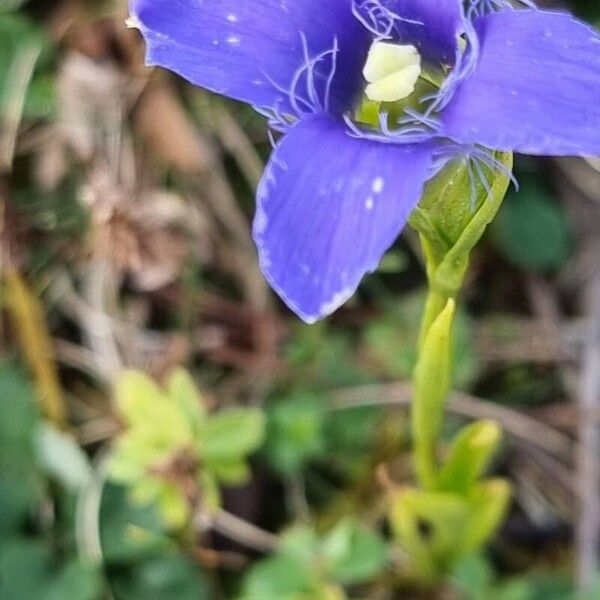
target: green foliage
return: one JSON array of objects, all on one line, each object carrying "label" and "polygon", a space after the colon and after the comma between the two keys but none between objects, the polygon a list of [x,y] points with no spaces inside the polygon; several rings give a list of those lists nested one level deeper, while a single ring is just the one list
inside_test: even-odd
[{"label": "green foliage", "polygon": [[477,421],[463,428],[457,435],[451,445],[445,462],[437,476],[435,485],[436,489],[453,492],[466,493],[485,473],[491,460],[498,449],[502,434],[498,425],[492,421]]},{"label": "green foliage", "polygon": [[346,385],[354,385],[367,382],[371,379],[357,360],[355,343],[350,335],[346,332],[332,329],[326,321],[310,326],[298,325],[291,340],[286,349],[286,357],[294,373],[294,381],[301,381],[308,382],[316,388],[334,387]]},{"label": "green foliage", "polygon": [[[19,89],[22,82],[17,74],[18,70],[31,61],[34,70],[32,79],[25,91],[25,97],[23,111],[24,116],[28,118],[36,118],[47,117],[52,114],[54,107],[53,85],[44,71],[52,56],[52,47],[42,28],[21,14],[14,14],[0,10],[0,117],[5,114]],[[12,1],[10,6],[4,9],[18,8]]]},{"label": "green foliage", "polygon": [[[405,380],[410,378],[417,361],[417,346],[419,335],[419,317],[423,310],[425,299],[424,294],[420,292],[405,294],[399,303],[395,301],[381,317],[370,322],[365,329],[364,338],[366,349],[379,375]],[[468,389],[480,372],[480,367],[474,352],[471,336],[471,323],[467,315],[459,309],[455,318],[452,342],[452,357],[453,380],[457,389]]]},{"label": "green foliage", "polygon": [[113,584],[112,588],[116,598],[124,600],[185,600],[210,600],[214,597],[207,579],[202,574],[187,558],[172,551],[139,563],[125,573],[121,573],[113,579]]},{"label": "green foliage", "polygon": [[500,579],[494,571],[492,564],[483,556],[479,554],[467,555],[455,565],[450,579],[455,590],[460,593],[461,600],[591,600],[599,597],[600,585],[593,586],[589,594],[581,594],[576,591],[571,580],[564,573],[546,573],[533,571],[528,574],[504,579]]},{"label": "green foliage", "polygon": [[44,597],[45,600],[63,600],[66,598],[76,598],[79,600],[96,600],[101,594],[104,586],[101,574],[97,565],[90,562],[84,562],[77,560],[73,560],[66,565],[48,584]]},{"label": "green foliage", "polygon": [[46,423],[38,427],[36,431],[36,450],[39,463],[48,476],[52,477],[61,482],[65,488],[75,491],[82,490],[90,483],[92,472],[87,457],[74,438],[58,430],[50,424]]},{"label": "green foliage", "polygon": [[62,600],[66,598],[76,598],[80,600],[98,600],[102,589],[102,581],[99,571],[94,565],[74,559],[62,565],[57,565],[50,545],[41,540],[19,539],[3,540],[0,555],[0,589],[3,598],[14,600],[30,600],[34,598],[41,600]]},{"label": "green foliage", "polygon": [[176,528],[184,526],[190,516],[186,493],[191,482],[200,487],[204,509],[216,509],[220,503],[218,483],[242,484],[248,476],[246,458],[262,444],[264,433],[264,416],[260,410],[239,408],[208,415],[193,381],[187,372],[181,370],[173,372],[162,389],[143,373],[132,371],[123,374],[116,388],[116,399],[127,428],[117,441],[111,458],[110,473],[112,480],[131,485],[133,498],[142,503],[157,502],[167,523]]},{"label": "green foliage", "polygon": [[326,413],[323,399],[309,392],[298,391],[292,395],[279,401],[273,405],[269,412],[267,434],[267,455],[274,467],[283,474],[292,474],[299,471],[312,459],[321,455],[325,447],[324,428]]},{"label": "green foliage", "polygon": [[35,459],[34,434],[39,417],[32,388],[19,370],[7,363],[0,363],[0,440],[0,507],[0,536],[3,537],[19,529],[40,497],[40,492],[38,468]]},{"label": "green foliage", "polygon": [[228,465],[239,462],[241,458],[257,449],[262,444],[264,419],[262,413],[256,409],[230,409],[207,419],[200,433],[199,449],[202,459],[210,466],[217,468],[221,465]]},{"label": "green foliage", "polygon": [[514,264],[525,269],[543,272],[554,270],[563,264],[568,257],[571,249],[572,238],[565,213],[548,192],[546,184],[540,179],[530,175],[521,178],[521,191],[509,195],[491,229],[495,244],[503,255]]},{"label": "green foliage", "polygon": [[510,488],[505,481],[495,479],[472,485],[466,494],[442,491],[425,491],[407,488],[393,494],[390,512],[390,522],[395,536],[410,557],[409,569],[411,573],[423,582],[431,585],[447,575],[459,559],[477,550],[489,540],[500,524],[505,514],[510,496]]},{"label": "green foliage", "polygon": [[110,565],[128,566],[144,561],[167,551],[172,551],[173,545],[167,534],[167,529],[155,506],[150,506],[132,502],[127,488],[108,483],[103,489],[99,514],[100,527],[99,534],[103,557],[106,563]]},{"label": "green foliage", "polygon": [[[89,250],[95,241],[85,236],[90,215],[100,236],[115,225],[115,248],[145,262],[145,231],[170,220],[166,210],[130,224],[150,193],[216,196],[230,187],[240,200],[240,224],[254,210],[249,186],[257,170],[270,149],[262,120],[251,108],[213,97],[198,108],[211,126],[192,134],[216,142],[201,150],[215,170],[188,175],[149,161],[146,154],[161,155],[160,141],[142,131],[154,102],[181,117],[192,99],[165,78],[127,94],[122,132],[100,121],[93,162],[70,161],[63,184],[50,191],[37,190],[44,167],[61,171],[48,141],[56,124],[55,71],[66,53],[89,52],[133,82],[141,78],[114,2],[79,0],[71,2],[0,0],[0,130],[23,117],[13,172],[5,178],[8,234],[24,276],[39,283],[52,332],[61,342],[61,376],[72,429],[62,432],[43,420],[29,378],[12,364],[0,364],[0,596],[1,600],[216,600],[336,600],[446,596],[462,600],[592,600],[600,597],[600,587],[584,598],[574,590],[570,553],[563,572],[547,574],[541,551],[525,574],[508,578],[480,555],[505,515],[511,493],[507,482],[487,477],[502,442],[499,426],[487,421],[470,423],[449,437],[439,421],[450,384],[505,404],[533,405],[561,395],[560,368],[507,364],[492,373],[482,368],[472,346],[470,318],[459,309],[454,317],[443,311],[458,297],[473,249],[501,204],[506,177],[486,171],[494,190],[488,199],[483,186],[473,198],[465,162],[454,161],[431,183],[412,219],[425,248],[430,288],[428,297],[408,291],[422,286],[419,268],[403,241],[391,249],[348,311],[329,322],[310,327],[294,323],[281,327],[288,342],[265,386],[250,389],[256,376],[203,351],[217,340],[243,357],[259,349],[246,330],[245,282],[237,274],[239,248],[227,245],[238,235],[220,213],[200,211],[185,237],[215,240],[217,253],[202,251],[189,257],[189,277],[165,291],[146,293],[125,282],[109,301],[117,336],[133,314],[137,339],[126,352],[139,365],[137,350],[149,339],[160,343],[202,330],[189,358],[205,382],[212,379],[217,399],[269,395],[264,416],[260,410],[234,408],[211,414],[188,373],[178,370],[160,387],[141,373],[128,373],[119,386],[117,402],[123,426],[110,451],[108,441],[98,442],[114,424],[114,413],[100,381],[93,378],[96,348],[88,348],[79,313],[92,308]],[[513,268],[498,264],[500,282],[524,269],[547,273],[564,265],[573,242],[565,216],[541,177],[519,176],[523,189],[507,198],[491,231],[493,243]],[[248,459],[266,438],[260,459],[269,465],[248,487],[227,492],[227,509],[239,516],[239,505],[270,531],[285,526],[273,553],[260,554],[204,530],[221,501],[220,486],[246,483],[250,474]],[[387,402],[374,382],[409,379],[416,368],[416,403],[414,435],[403,407],[373,405]],[[113,216],[81,200],[87,186],[112,205],[112,195],[128,196]],[[224,320],[197,304],[199,293],[235,301]],[[61,23],[73,22],[57,48],[46,32],[57,28],[36,18],[50,14]],[[410,471],[411,438],[426,461],[425,475]],[[576,0],[577,11],[600,23],[600,6],[588,0]],[[387,541],[357,522],[378,522],[388,508]],[[58,268],[62,277],[73,277],[75,295],[63,308]],[[293,525],[289,512],[308,508],[310,525]],[[519,553],[499,546],[502,555],[510,554],[510,571],[525,567]],[[10,321],[2,336],[4,354],[12,357]],[[265,307],[264,323],[281,323],[281,312]],[[107,167],[109,187],[96,190],[96,175]],[[191,509],[201,509],[203,518],[192,524]],[[386,481],[392,490],[387,499],[380,484]],[[159,250],[175,252],[168,241]],[[417,327],[424,304],[424,326]],[[71,364],[80,356],[84,369]],[[207,575],[204,563],[217,567]],[[498,156],[509,167],[509,156]]]},{"label": "green foliage", "polygon": [[[69,438],[41,422],[33,389],[20,370],[8,363],[0,364],[0,493],[0,535],[2,539],[0,550],[0,597],[12,600],[29,600],[34,597],[43,600],[56,600],[73,597],[83,600],[97,600],[103,585],[97,566],[84,559],[76,557],[72,549],[63,539],[58,553],[56,543],[61,537],[60,527],[64,524],[59,521],[55,530],[46,531],[44,536],[35,534],[35,516],[44,502],[50,502],[44,495],[46,483],[43,476],[45,471],[56,482],[65,484],[65,489],[79,489],[88,482],[89,470],[87,460],[77,445]],[[70,517],[67,510],[68,495],[62,498],[67,525]]]},{"label": "green foliage", "polygon": [[368,530],[359,527],[351,519],[347,519],[336,526],[322,542],[322,556],[332,579],[345,585],[359,584],[368,581],[380,571],[386,563],[388,555],[387,546],[378,535]]},{"label": "green foliage", "polygon": [[457,590],[461,592],[465,600],[534,600],[534,586],[528,581],[524,579],[515,579],[498,583],[495,579],[492,567],[481,555],[474,554],[466,557],[455,565],[452,576],[452,580]]},{"label": "green foliage", "polygon": [[387,561],[387,546],[376,534],[362,528],[353,520],[349,519],[339,523],[332,531],[322,537],[308,527],[298,526],[288,531],[283,537],[275,555],[260,562],[251,569],[244,582],[242,598],[246,600],[341,600],[345,597],[339,585],[359,584],[367,582],[383,569]]},{"label": "green foliage", "polygon": [[25,4],[29,0],[2,0],[2,2],[0,5],[0,13],[5,12],[9,12],[14,11],[18,9]]}]

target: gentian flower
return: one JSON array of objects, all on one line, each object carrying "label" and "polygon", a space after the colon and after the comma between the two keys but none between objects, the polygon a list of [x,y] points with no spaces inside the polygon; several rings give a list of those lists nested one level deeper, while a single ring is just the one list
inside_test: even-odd
[{"label": "gentian flower", "polygon": [[517,8],[507,0],[208,0],[131,0],[131,24],[140,29],[147,43],[147,63],[168,68],[197,85],[255,106],[283,136],[277,142],[258,190],[254,234],[264,275],[288,306],[309,323],[332,313],[354,293],[364,275],[376,269],[384,253],[391,247],[423,193],[424,184],[450,160],[463,156],[485,177],[482,165],[496,168],[493,151],[513,151],[535,155],[600,155],[600,36],[593,29],[564,13],[537,10],[530,0],[522,0]]}]

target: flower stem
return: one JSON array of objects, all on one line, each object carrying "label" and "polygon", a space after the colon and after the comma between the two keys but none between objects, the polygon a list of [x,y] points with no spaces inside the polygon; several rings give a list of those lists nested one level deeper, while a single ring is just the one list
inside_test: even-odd
[{"label": "flower stem", "polygon": [[455,301],[432,291],[423,316],[423,327],[424,335],[417,364],[414,373],[414,394],[412,416],[415,470],[423,489],[434,489],[437,477],[436,444],[442,427],[445,403],[451,384],[451,334],[455,311]]},{"label": "flower stem", "polygon": [[[468,174],[468,164],[460,161],[449,165],[440,175],[438,181],[430,182],[420,206],[411,216],[411,225],[418,231],[426,264],[428,291],[421,323],[418,346],[418,358],[414,374],[414,391],[412,415],[412,429],[415,473],[423,489],[431,489],[436,485],[438,467],[436,457],[436,447],[442,427],[445,402],[451,387],[451,334],[457,297],[463,285],[472,251],[499,210],[510,182],[509,174],[512,167],[512,155],[506,154],[498,157],[499,170],[489,173],[491,184],[483,185],[476,195],[481,198],[475,207],[470,206],[471,191]],[[457,215],[461,215],[460,227],[454,227]]]},{"label": "flower stem", "polygon": [[424,310],[421,321],[419,340],[419,351],[422,349],[428,332],[436,319],[445,307],[449,299],[450,298],[446,295],[431,288],[428,291]]}]

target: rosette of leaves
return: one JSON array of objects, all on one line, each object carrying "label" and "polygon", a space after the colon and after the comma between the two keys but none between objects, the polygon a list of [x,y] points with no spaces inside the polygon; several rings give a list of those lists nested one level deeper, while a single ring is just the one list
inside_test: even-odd
[{"label": "rosette of leaves", "polygon": [[328,533],[320,535],[310,527],[299,525],[288,530],[282,537],[276,553],[270,557],[258,562],[249,572],[244,581],[240,600],[346,600],[347,596],[344,587],[368,583],[383,569],[388,559],[388,547],[379,535],[362,527],[353,519],[348,518],[342,521]]},{"label": "rosette of leaves", "polygon": [[219,485],[240,485],[250,476],[246,458],[261,445],[264,437],[264,416],[260,410],[252,408],[236,408],[209,414],[190,375],[185,370],[177,370],[168,377],[163,388],[141,372],[131,371],[122,374],[116,388],[116,400],[126,427],[115,443],[109,470],[112,479],[129,487],[133,499],[141,503],[158,505],[165,521],[174,528],[185,526],[194,510],[214,511],[220,506]]}]

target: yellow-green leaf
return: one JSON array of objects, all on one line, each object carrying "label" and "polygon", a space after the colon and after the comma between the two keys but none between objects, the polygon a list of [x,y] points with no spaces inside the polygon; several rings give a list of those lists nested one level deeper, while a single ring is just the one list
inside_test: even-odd
[{"label": "yellow-green leaf", "polygon": [[199,447],[201,459],[208,464],[215,462],[228,462],[245,456],[256,450],[262,443],[264,438],[265,420],[263,412],[258,409],[248,408],[238,408],[227,410],[215,415],[210,416],[203,427],[202,436]]},{"label": "yellow-green leaf", "polygon": [[186,415],[191,423],[198,426],[206,412],[201,396],[193,379],[189,373],[184,369],[180,368],[175,370],[170,374],[166,383],[166,388],[169,396],[175,401],[182,413]]},{"label": "yellow-green leaf", "polygon": [[500,427],[495,422],[487,420],[473,423],[462,429],[458,434],[452,444],[446,461],[439,475],[437,487],[442,490],[466,493],[472,484],[483,475],[499,445],[502,435]]},{"label": "yellow-green leaf", "polygon": [[467,554],[477,549],[489,541],[500,525],[509,507],[511,496],[511,486],[506,480],[494,479],[473,486],[470,497],[471,513],[463,541],[463,552]]}]

